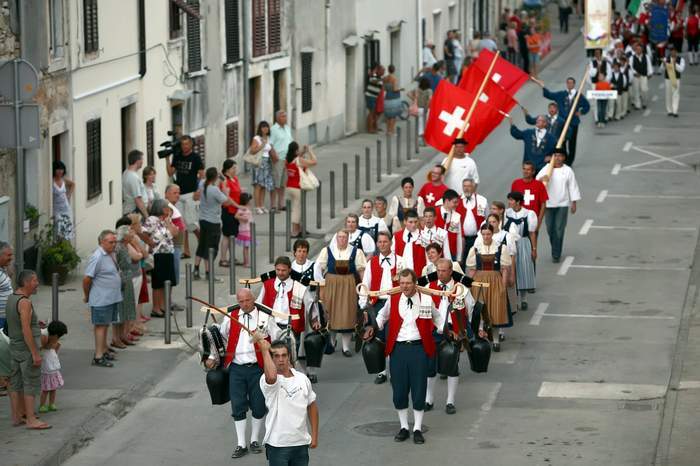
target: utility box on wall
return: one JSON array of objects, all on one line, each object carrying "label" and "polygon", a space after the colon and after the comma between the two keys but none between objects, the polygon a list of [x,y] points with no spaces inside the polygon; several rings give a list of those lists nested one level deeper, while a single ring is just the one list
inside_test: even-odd
[{"label": "utility box on wall", "polygon": [[0,241],[9,242],[10,204],[10,198],[7,196],[2,196],[0,199]]}]

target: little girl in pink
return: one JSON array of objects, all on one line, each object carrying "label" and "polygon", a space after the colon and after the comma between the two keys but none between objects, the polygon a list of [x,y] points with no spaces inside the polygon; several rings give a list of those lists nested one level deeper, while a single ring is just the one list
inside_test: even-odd
[{"label": "little girl in pink", "polygon": [[67,333],[67,327],[62,321],[52,321],[48,326],[48,337],[42,336],[41,390],[39,413],[44,413],[58,410],[55,403],[56,393],[56,389],[63,387],[64,383],[60,370],[61,368],[58,352],[61,345],[58,340]]},{"label": "little girl in pink", "polygon": [[240,206],[237,210],[235,217],[239,222],[238,234],[236,237],[236,244],[243,248],[243,267],[250,267],[249,254],[249,250],[251,243],[251,224],[253,221],[253,214],[250,207],[252,196],[247,193],[242,193],[240,197]]}]

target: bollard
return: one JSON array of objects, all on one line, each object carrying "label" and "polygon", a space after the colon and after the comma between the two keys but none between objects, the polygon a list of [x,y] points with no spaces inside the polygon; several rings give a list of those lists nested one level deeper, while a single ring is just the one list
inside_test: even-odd
[{"label": "bollard", "polygon": [[52,321],[59,321],[59,274],[55,272],[52,275],[52,298],[51,302],[52,304]]},{"label": "bollard", "polygon": [[382,163],[381,146],[381,140],[377,139],[377,165],[376,170],[377,176],[376,181],[377,179],[377,183],[381,183],[381,167]]},{"label": "bollard", "polygon": [[414,116],[415,126],[415,133],[414,131],[415,138],[414,140],[415,154],[419,154],[419,118],[417,115],[415,118]]},{"label": "bollard", "polygon": [[274,243],[275,237],[274,239],[275,233],[275,213],[270,209],[269,216],[269,263],[274,263],[275,258],[274,256],[275,252]]},{"label": "bollard", "polygon": [[209,303],[216,305],[215,304],[215,269],[214,265],[215,259],[215,252],[214,248],[209,248],[208,254],[209,270],[208,282],[209,288]]},{"label": "bollard", "polygon": [[386,173],[389,177],[392,173],[391,167],[392,147],[392,137],[387,131],[386,136]]},{"label": "bollard", "polygon": [[411,119],[409,118],[406,122],[406,159],[410,161],[411,159]]},{"label": "bollard", "polygon": [[354,194],[354,199],[357,200],[360,198],[360,155],[355,153],[355,168],[354,175],[355,179]]},{"label": "bollard", "polygon": [[257,272],[257,266],[256,262],[257,258],[256,249],[256,224],[253,222],[251,222],[251,236],[250,255],[251,277],[255,277],[257,275],[256,270]]},{"label": "bollard", "polygon": [[306,237],[308,233],[306,226],[307,216],[307,191],[302,190],[301,193],[301,233],[302,237]]},{"label": "bollard", "polygon": [[330,218],[333,219],[336,217],[335,212],[335,173],[334,171],[330,171]]},{"label": "bollard", "polygon": [[235,264],[236,260],[235,251],[235,236],[231,235],[229,238],[229,295],[234,295],[236,291],[236,268]]},{"label": "bollard", "polygon": [[400,168],[401,166],[401,127],[397,125],[396,130],[396,164],[397,168]]},{"label": "bollard", "polygon": [[285,223],[285,230],[286,236],[285,247],[285,251],[291,251],[291,200],[286,200]]},{"label": "bollard", "polygon": [[[319,185],[316,191],[316,227],[318,230],[322,229],[322,183],[319,179]],[[303,222],[302,224],[303,228],[304,226]]]},{"label": "bollard", "polygon": [[348,205],[348,164],[343,162],[342,167],[342,200],[343,208],[347,209]]},{"label": "bollard", "polygon": [[164,321],[164,344],[171,345],[171,318],[172,314],[170,292],[171,294],[171,281],[167,279],[164,283],[165,316]]},{"label": "bollard", "polygon": [[186,267],[186,275],[185,280],[186,292],[186,324],[187,328],[191,328],[193,325],[192,302],[191,298],[192,294],[192,264],[187,262]]},{"label": "bollard", "polygon": [[370,152],[370,148],[366,146],[365,151],[365,190],[370,192],[371,188],[371,173]]}]

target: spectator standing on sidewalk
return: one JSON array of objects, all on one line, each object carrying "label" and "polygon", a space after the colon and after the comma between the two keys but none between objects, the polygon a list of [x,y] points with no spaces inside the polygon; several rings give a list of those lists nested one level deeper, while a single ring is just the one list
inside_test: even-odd
[{"label": "spectator standing on sidewalk", "polygon": [[144,216],[147,216],[147,197],[145,188],[142,180],[137,172],[143,167],[143,153],[137,150],[132,150],[127,154],[128,166],[122,176],[122,214],[126,215],[133,212],[137,212]]},{"label": "spectator standing on sidewalk", "polygon": [[157,174],[155,169],[151,166],[145,166],[142,172],[143,183],[145,190],[146,195],[145,198],[146,209],[149,209],[152,204],[154,200],[163,198],[160,191],[155,183],[156,176]]},{"label": "spectator standing on sidewalk", "polygon": [[512,64],[517,65],[517,56],[519,48],[518,46],[517,23],[513,22],[510,22],[506,30],[506,35],[507,55],[506,57]]},{"label": "spectator standing on sidewalk", "polygon": [[432,67],[437,61],[434,53],[435,45],[431,41],[427,41],[423,48],[422,55],[422,63],[423,67]]},{"label": "spectator standing on sidewalk", "polygon": [[283,341],[277,341],[271,344],[256,332],[255,339],[263,353],[264,373],[260,379],[260,385],[268,411],[265,423],[266,431],[264,441],[266,448],[266,453],[270,466],[305,466],[309,464],[309,448],[314,449],[318,446],[319,416],[316,395],[307,376],[293,368],[290,359],[290,350]]},{"label": "spectator standing on sidewalk", "polygon": [[52,189],[53,199],[54,233],[56,237],[71,240],[74,236],[73,217],[70,203],[70,199],[75,187],[75,183],[66,177],[66,166],[62,161],[58,160],[53,163],[53,180]]},{"label": "spectator standing on sidewalk", "polygon": [[[378,116],[376,112],[376,107],[378,99],[382,89],[382,81],[380,71],[382,65],[375,64],[369,72],[365,89],[365,101],[368,113],[367,116],[367,132],[373,134],[377,132],[377,122]],[[425,58],[425,49],[424,51],[424,60]]]},{"label": "spectator standing on sidewalk", "polygon": [[222,206],[221,211],[222,230],[221,245],[221,253],[219,262],[219,266],[225,268],[231,266],[229,259],[229,247],[234,248],[230,238],[238,235],[239,223],[235,216],[238,207],[240,203],[241,189],[239,181],[236,172],[237,167],[236,162],[229,158],[223,162],[222,173],[225,179],[221,182],[220,189],[228,191],[228,196],[234,204],[227,206]]},{"label": "spectator standing on sidewalk", "polygon": [[169,202],[168,206],[172,212],[171,222],[177,227],[178,233],[173,235],[174,257],[174,264],[176,281],[179,282],[181,257],[184,244],[184,238],[186,235],[186,226],[182,214],[176,206],[180,197],[180,190],[179,186],[175,184],[171,184],[166,188],[165,195],[165,199]]},{"label": "spectator standing on sidewalk", "polygon": [[[140,262],[148,252],[142,246],[140,241],[133,231],[129,222],[117,227],[117,239],[118,243],[115,252],[123,284],[123,301],[120,309],[121,325],[119,338],[125,345],[134,345],[138,340],[138,336],[143,335],[135,328],[136,316],[136,308],[138,296],[135,292],[134,279],[141,278],[141,271]],[[139,292],[141,282],[139,282]]]},{"label": "spectator standing on sidewalk", "polygon": [[531,27],[526,39],[529,53],[530,73],[533,77],[537,78],[538,76],[539,64],[541,56],[542,36],[535,26]]},{"label": "spectator standing on sidewalk", "polygon": [[[287,192],[291,200],[291,237],[296,239],[303,237],[303,229],[301,223],[301,188],[300,181],[301,171],[316,165],[317,161],[316,157],[312,150],[306,145],[300,150],[298,143],[293,141],[288,146],[285,163],[287,172]],[[304,156],[308,153],[308,157]]]},{"label": "spectator standing on sidewalk", "polygon": [[420,79],[417,89],[413,93],[413,97],[416,102],[418,109],[418,128],[419,140],[422,145],[425,145],[423,138],[425,125],[427,121],[431,97],[432,99],[433,90],[431,89],[430,82],[426,77],[420,78]]},{"label": "spectator standing on sidewalk", "polygon": [[572,11],[570,0],[558,0],[559,14],[559,32],[561,33],[568,34],[569,30],[569,16]]},{"label": "spectator standing on sidewalk", "polygon": [[388,68],[389,74],[383,78],[383,88],[385,93],[384,108],[384,113],[387,124],[387,135],[394,135],[395,133],[396,120],[400,115],[402,110],[401,93],[402,89],[399,85],[398,79],[395,74],[395,68],[393,64],[390,64]]},{"label": "spectator standing on sidewalk", "polygon": [[[7,335],[6,326],[6,305],[8,297],[13,293],[12,281],[8,272],[13,259],[13,251],[11,246],[4,241],[0,241],[0,331]],[[8,384],[9,370],[9,360],[4,360],[6,367],[0,367],[0,391],[5,392]],[[4,336],[0,335],[1,340]],[[3,339],[0,343],[4,343]]]},{"label": "spectator standing on sidewalk", "polygon": [[[175,176],[175,182],[180,188],[180,200],[177,206],[183,217],[186,225],[189,232],[193,232],[198,239],[200,235],[197,210],[197,201],[199,200],[198,185],[199,179],[203,177],[204,173],[204,165],[200,156],[193,151],[193,141],[190,136],[186,135],[180,138],[181,152],[175,154],[167,167],[168,176]],[[185,234],[184,241],[184,249],[183,258],[190,258],[189,237]]]},{"label": "spectator standing on sidewalk", "polygon": [[265,205],[265,191],[269,193],[271,198],[275,188],[272,169],[274,161],[277,161],[277,155],[272,149],[270,142],[270,125],[265,121],[261,121],[258,125],[255,136],[251,142],[249,150],[250,154],[256,154],[262,150],[259,166],[254,168],[252,177],[254,202],[255,206],[255,213],[259,214],[263,214],[267,212]]},{"label": "spectator standing on sidewalk", "polygon": [[273,165],[273,177],[275,190],[271,195],[271,209],[274,211],[283,211],[287,209],[284,206],[286,179],[286,170],[285,163],[288,146],[293,140],[291,128],[288,124],[287,119],[287,113],[283,110],[278,110],[275,115],[275,124],[272,126],[270,134],[270,143],[277,156],[277,160]]},{"label": "spectator standing on sidewalk", "polygon": [[91,311],[91,321],[94,327],[95,351],[92,364],[101,367],[113,367],[110,361],[115,358],[109,353],[107,343],[107,334],[109,326],[118,319],[119,306],[122,300],[121,279],[115,255],[115,250],[117,242],[116,233],[112,230],[103,230],[98,237],[98,247],[93,253],[88,260],[83,281],[84,302],[88,303]]},{"label": "spectator standing on sidewalk", "polygon": [[178,234],[178,228],[172,222],[172,211],[168,206],[168,200],[155,200],[151,208],[150,215],[143,224],[143,232],[150,236],[148,241],[153,257],[153,266],[151,282],[153,293],[151,317],[164,317],[164,308],[165,304],[164,293],[164,283],[169,280],[173,286],[177,284],[177,278],[175,274],[173,237]]},{"label": "spectator standing on sidewalk", "polygon": [[[11,369],[10,378],[10,395],[14,413],[13,425],[17,426],[25,423],[27,429],[36,430],[49,429],[51,426],[35,417],[35,397],[40,394],[41,386],[41,375],[40,330],[36,313],[30,297],[35,294],[39,286],[39,282],[35,272],[30,270],[23,270],[19,275],[17,280],[18,288],[7,300],[7,325],[10,342]],[[26,417],[25,421],[21,416],[22,411]]]}]

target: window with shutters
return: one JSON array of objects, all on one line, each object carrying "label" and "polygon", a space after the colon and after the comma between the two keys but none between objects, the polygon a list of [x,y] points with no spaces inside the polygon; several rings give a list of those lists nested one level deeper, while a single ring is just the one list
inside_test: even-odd
[{"label": "window with shutters", "polygon": [[146,122],[146,144],[147,166],[154,166],[154,121],[155,120],[151,119]]},{"label": "window with shutters", "polygon": [[281,0],[268,0],[267,4],[268,8],[268,53],[272,54],[281,51]]},{"label": "window with shutters", "polygon": [[86,135],[87,177],[87,196],[88,200],[92,199],[100,195],[102,190],[101,167],[101,119],[95,119],[86,122]]},{"label": "window with shutters", "polygon": [[241,59],[240,34],[240,0],[225,0],[225,29],[226,51],[226,63],[229,64],[239,62]]},{"label": "window with shutters", "polygon": [[266,29],[265,6],[265,0],[252,0],[252,53],[253,57],[258,57],[266,54]]},{"label": "window with shutters", "polygon": [[[200,19],[192,15],[187,15],[187,71],[190,73],[201,71],[202,67],[202,59]],[[187,4],[194,12],[199,13],[200,4],[198,0],[188,0]]]},{"label": "window with shutters", "polygon": [[171,1],[169,5],[169,27],[170,39],[176,39],[182,37],[182,29],[181,12],[180,8],[176,3]]},{"label": "window with shutters", "polygon": [[197,153],[202,159],[202,160],[206,165],[205,158],[206,153],[205,142],[205,135],[200,135],[198,136],[193,136],[193,152]]},{"label": "window with shutters", "polygon": [[238,121],[234,121],[226,125],[226,154],[227,158],[232,158],[238,155],[239,136],[238,133]]},{"label": "window with shutters", "polygon": [[301,53],[301,98],[302,112],[309,112],[312,108],[312,89],[313,85],[312,78],[312,61],[313,53]]},{"label": "window with shutters", "polygon": [[84,35],[84,53],[93,53],[99,51],[98,20],[98,0],[83,0],[83,15],[84,23],[83,21]]}]

